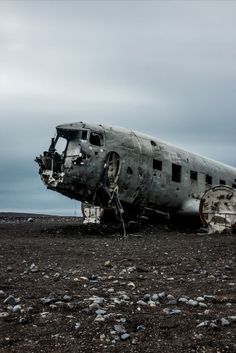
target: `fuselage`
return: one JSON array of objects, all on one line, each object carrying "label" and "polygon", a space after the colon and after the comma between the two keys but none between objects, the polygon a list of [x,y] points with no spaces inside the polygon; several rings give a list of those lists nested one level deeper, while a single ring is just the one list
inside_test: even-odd
[{"label": "fuselage", "polygon": [[94,125],[81,122],[70,124],[61,125],[57,127],[57,137],[53,140],[49,150],[36,159],[40,165],[40,175],[46,185],[51,189],[61,193],[71,198],[94,205],[104,207],[114,207],[114,193],[119,197],[119,201],[126,212],[131,213],[141,212],[146,209],[169,213],[178,212],[185,212],[194,213],[198,212],[199,201],[206,190],[215,185],[224,184],[236,188],[236,169],[234,168],[173,146],[156,138],[126,129],[102,125]]}]

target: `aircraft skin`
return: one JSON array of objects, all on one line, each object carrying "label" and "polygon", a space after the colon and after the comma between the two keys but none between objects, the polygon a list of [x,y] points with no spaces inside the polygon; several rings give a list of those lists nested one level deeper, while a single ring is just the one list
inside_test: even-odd
[{"label": "aircraft skin", "polygon": [[[42,179],[48,188],[74,199],[104,208],[113,208],[118,212],[124,212],[128,216],[138,216],[158,212],[168,214],[180,213],[199,214],[199,202],[205,191],[215,185],[224,184],[236,188],[236,169],[234,168],[173,146],[156,138],[126,129],[102,125],[94,125],[80,122],[57,126],[57,137],[53,139],[50,148],[36,159],[40,166],[39,172]],[[61,151],[59,147],[62,139],[65,145]]]}]

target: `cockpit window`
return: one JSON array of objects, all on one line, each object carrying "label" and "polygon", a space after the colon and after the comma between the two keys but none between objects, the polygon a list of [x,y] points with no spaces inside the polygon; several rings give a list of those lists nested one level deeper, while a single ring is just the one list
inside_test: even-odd
[{"label": "cockpit window", "polygon": [[100,134],[95,132],[91,132],[90,135],[90,137],[89,142],[93,145],[98,146],[102,146],[103,144],[103,136]]},{"label": "cockpit window", "polygon": [[81,137],[82,140],[87,140],[88,135],[88,131],[86,130],[82,130]]},{"label": "cockpit window", "polygon": [[65,151],[67,144],[67,140],[65,138],[59,137],[56,142],[55,149],[56,147],[56,153],[57,151],[60,155],[65,152]]}]

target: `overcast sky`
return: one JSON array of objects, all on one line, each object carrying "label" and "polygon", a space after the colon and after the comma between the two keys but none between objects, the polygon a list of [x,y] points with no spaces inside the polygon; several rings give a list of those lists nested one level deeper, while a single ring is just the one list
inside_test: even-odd
[{"label": "overcast sky", "polygon": [[58,124],[79,121],[119,125],[151,134],[177,145],[236,167],[236,30],[236,2],[229,1],[62,1],[8,1],[0,0],[0,157],[0,211],[25,211],[60,214],[74,214],[75,202],[45,188],[38,175],[38,167],[33,158],[47,148]]}]

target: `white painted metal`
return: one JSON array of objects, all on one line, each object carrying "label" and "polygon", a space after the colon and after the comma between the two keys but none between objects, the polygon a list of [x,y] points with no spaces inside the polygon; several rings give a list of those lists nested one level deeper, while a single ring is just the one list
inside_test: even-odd
[{"label": "white painted metal", "polygon": [[208,231],[209,234],[220,233],[224,232],[225,230],[234,228],[236,225],[236,190],[228,186],[220,185],[212,188],[206,191],[201,200],[200,205],[200,215],[203,223],[207,225]]}]

